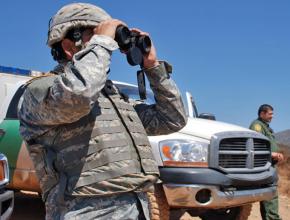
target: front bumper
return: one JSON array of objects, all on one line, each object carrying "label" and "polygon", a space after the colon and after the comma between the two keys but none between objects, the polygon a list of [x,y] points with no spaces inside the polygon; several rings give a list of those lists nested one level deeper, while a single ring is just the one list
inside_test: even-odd
[{"label": "front bumper", "polygon": [[160,167],[160,178],[165,184],[170,183],[177,184],[212,185],[226,187],[232,187],[232,186],[237,188],[246,187],[260,188],[262,186],[267,186],[272,185],[278,181],[277,173],[275,168],[271,167],[267,170],[259,173],[248,173],[226,174],[221,172],[214,169],[208,168],[186,168],[164,167]]},{"label": "front bumper", "polygon": [[14,192],[9,190],[7,190],[0,194],[0,218],[1,220],[5,220],[9,219],[12,213],[14,206]]},{"label": "front bumper", "polygon": [[198,207],[203,208],[213,208],[213,209],[237,206],[258,201],[268,200],[274,197],[277,192],[276,181],[277,183],[277,175],[276,170],[272,167],[268,170],[258,173],[230,174],[226,174],[211,168],[186,168],[160,167],[160,178],[163,182],[163,186],[168,203],[172,207],[194,208]]},{"label": "front bumper", "polygon": [[[200,185],[190,185],[168,184],[163,184],[163,186],[168,203],[171,207],[194,208],[198,207],[201,208],[211,208],[215,209],[232,207],[259,201],[268,200],[274,197],[277,193],[277,186],[272,186],[264,188],[252,189],[243,190],[221,191],[218,186]],[[198,201],[198,192],[202,192],[200,190],[204,191],[209,192],[209,197],[208,201],[202,202],[202,203]]]}]

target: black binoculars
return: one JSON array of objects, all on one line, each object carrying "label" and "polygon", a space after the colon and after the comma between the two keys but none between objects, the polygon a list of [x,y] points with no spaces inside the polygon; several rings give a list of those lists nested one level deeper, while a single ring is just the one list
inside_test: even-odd
[{"label": "black binoculars", "polygon": [[116,30],[115,39],[119,46],[121,50],[125,52],[127,56],[127,60],[129,64],[133,66],[138,65],[142,66],[143,64],[143,55],[149,53],[151,48],[151,41],[149,37],[147,36],[142,36],[135,32],[129,30],[127,26],[119,25]]}]

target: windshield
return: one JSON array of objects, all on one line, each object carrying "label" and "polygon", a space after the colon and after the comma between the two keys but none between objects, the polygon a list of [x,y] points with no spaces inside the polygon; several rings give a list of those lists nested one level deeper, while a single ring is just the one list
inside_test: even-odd
[{"label": "windshield", "polygon": [[[133,85],[125,84],[118,82],[115,81],[114,84],[118,87],[121,92],[129,97],[129,99],[134,100],[140,100],[139,91],[137,86]],[[182,97],[184,104],[185,103],[190,106],[187,106],[186,111],[187,116],[196,117],[198,117],[197,110],[194,101],[192,97],[187,95],[187,96],[184,100],[184,97]],[[146,93],[147,97],[147,99],[145,100],[141,100],[143,101],[147,104],[155,104],[156,102],[154,96],[154,92],[153,94],[152,90],[147,89]],[[196,109],[190,110],[188,109],[191,107]],[[189,115],[189,111],[192,112],[193,115]],[[189,97],[188,99],[186,98]],[[184,102],[185,101],[186,99],[186,102]]]},{"label": "windshield", "polygon": [[[137,86],[122,84],[120,84],[115,82],[115,84],[119,89],[120,91],[129,97],[129,99],[136,100],[140,100],[139,91]],[[146,104],[155,104],[155,100],[153,92],[151,90],[147,90],[146,92],[147,98],[148,99],[144,100]]]}]

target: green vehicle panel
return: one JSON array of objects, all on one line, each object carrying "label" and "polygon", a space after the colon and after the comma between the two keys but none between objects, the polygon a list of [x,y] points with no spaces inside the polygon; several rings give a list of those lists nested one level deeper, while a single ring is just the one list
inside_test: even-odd
[{"label": "green vehicle panel", "polygon": [[19,121],[17,120],[13,120],[5,119],[0,125],[0,129],[4,129],[2,130],[6,132],[5,133],[1,138],[0,136],[0,151],[6,155],[9,159],[10,171],[10,179],[13,175],[12,171],[13,172],[16,167],[17,160],[19,152],[21,147],[22,141],[21,137],[19,135],[19,130],[18,132],[19,126]]},{"label": "green vehicle panel", "polygon": [[23,190],[27,190],[36,192],[40,192],[40,188],[38,182],[35,172],[34,167],[27,150],[25,143],[22,139],[19,132],[19,127],[20,123],[17,117],[17,108],[19,100],[24,90],[24,89],[19,88],[10,101],[8,109],[6,113],[5,117],[0,124],[0,129],[2,133],[0,137],[0,152],[5,154],[9,160],[9,176],[10,182],[8,187],[12,189]]}]

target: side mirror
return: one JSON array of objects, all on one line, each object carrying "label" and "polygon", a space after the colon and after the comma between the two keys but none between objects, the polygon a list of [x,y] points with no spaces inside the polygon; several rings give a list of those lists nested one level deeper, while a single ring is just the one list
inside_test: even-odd
[{"label": "side mirror", "polygon": [[194,100],[191,93],[190,92],[186,92],[186,98],[187,102],[188,112],[189,117],[198,117],[198,111]]},{"label": "side mirror", "polygon": [[202,113],[197,117],[200,118],[210,120],[216,120],[216,119],[215,115],[208,113]]}]

